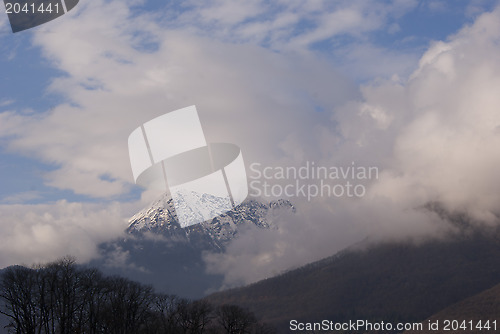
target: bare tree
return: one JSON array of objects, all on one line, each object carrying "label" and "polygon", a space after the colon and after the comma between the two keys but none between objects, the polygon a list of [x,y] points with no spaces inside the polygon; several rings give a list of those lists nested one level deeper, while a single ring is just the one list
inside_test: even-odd
[{"label": "bare tree", "polygon": [[207,329],[213,317],[212,314],[212,306],[208,302],[203,300],[195,301],[190,301],[183,299],[178,302],[177,313],[178,325],[180,333],[191,334],[203,334]]},{"label": "bare tree", "polygon": [[51,310],[49,312],[53,314],[52,319],[51,333],[55,333],[54,329],[60,334],[69,334],[75,332],[76,316],[79,309],[84,305],[81,297],[80,280],[80,274],[75,265],[75,258],[67,257],[58,261],[48,264],[44,271],[44,279],[47,280],[47,284],[51,298],[49,303]]},{"label": "bare tree", "polygon": [[154,301],[151,307],[155,324],[154,323],[156,333],[175,333],[178,329],[178,317],[177,319],[178,311],[178,304],[180,300],[177,296],[173,295],[159,294],[154,295]]},{"label": "bare tree", "polygon": [[216,313],[219,324],[224,329],[224,333],[231,334],[244,334],[251,333],[252,329],[257,322],[254,314],[238,306],[234,305],[222,305],[217,308]]},{"label": "bare tree", "polygon": [[253,313],[233,305],[223,305],[215,310],[206,300],[190,301],[171,295],[155,294],[152,287],[118,277],[105,277],[96,269],[88,269],[77,266],[73,258],[68,257],[52,263],[27,268],[18,266],[7,268],[0,277],[0,313],[10,318],[9,332],[19,334],[73,334],[77,333],[94,334],[165,334],[169,333],[192,334],[226,333],[233,334],[269,334],[273,332],[269,327],[258,325]]},{"label": "bare tree", "polygon": [[116,334],[131,333],[138,333],[140,329],[147,321],[153,297],[153,289],[148,286],[144,286],[138,283],[130,281],[123,278],[116,277],[105,280],[107,288],[105,308],[102,310],[104,329],[106,333]]},{"label": "bare tree", "polygon": [[41,315],[34,297],[36,294],[36,277],[34,272],[28,268],[20,267],[12,267],[6,269],[1,278],[0,283],[0,296],[3,300],[5,304],[0,308],[0,312],[10,318],[11,322],[17,333],[36,334],[41,326]]}]

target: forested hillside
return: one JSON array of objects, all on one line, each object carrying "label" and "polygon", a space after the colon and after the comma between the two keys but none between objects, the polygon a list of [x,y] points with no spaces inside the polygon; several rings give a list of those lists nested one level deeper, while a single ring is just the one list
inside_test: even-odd
[{"label": "forested hillside", "polygon": [[387,243],[372,246],[362,250],[349,250],[340,254],[249,286],[213,294],[206,299],[216,304],[231,303],[246,307],[252,311],[262,320],[274,324],[285,333],[291,319],[302,321],[320,321],[324,319],[335,321],[346,321],[360,319],[366,319],[376,321],[421,321],[446,307],[500,283],[500,245],[496,232],[476,232],[453,237],[446,241],[436,240],[417,244],[405,243]]}]

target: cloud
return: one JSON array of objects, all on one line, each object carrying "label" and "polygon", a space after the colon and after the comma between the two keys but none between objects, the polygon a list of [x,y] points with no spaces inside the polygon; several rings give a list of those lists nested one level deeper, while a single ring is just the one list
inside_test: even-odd
[{"label": "cloud", "polygon": [[389,49],[366,42],[360,43],[352,43],[336,51],[336,55],[342,62],[344,70],[349,73],[354,77],[366,82],[370,82],[375,78],[389,78],[395,75],[399,77],[406,78],[415,70],[415,66],[418,62],[419,55],[415,54],[414,51],[405,51],[403,45],[397,48]]},{"label": "cloud", "polygon": [[[130,193],[133,181],[128,156],[127,139],[132,130],[146,121],[170,111],[193,104],[197,104],[208,141],[237,143],[242,148],[248,161],[265,161],[280,156],[294,155],[293,150],[283,149],[292,138],[311,138],[311,128],[332,124],[326,112],[311,118],[311,113],[319,105],[327,111],[358,95],[356,86],[337,72],[327,61],[308,51],[300,55],[276,53],[255,44],[235,44],[191,33],[188,28],[168,28],[161,26],[152,13],[132,14],[130,1],[95,1],[82,3],[60,20],[56,20],[33,31],[33,43],[40,51],[44,60],[65,75],[52,78],[46,92],[59,98],[60,102],[48,110],[35,110],[29,114],[15,109],[0,113],[0,135],[7,151],[11,154],[27,156],[52,167],[44,176],[44,185],[103,200],[102,207],[91,204],[62,202],[36,205],[4,205],[2,219],[4,247],[0,265],[4,266],[17,263],[50,260],[70,253],[83,262],[97,256],[96,245],[120,236],[125,227],[123,218],[131,215],[155,196],[145,192],[142,201],[115,206],[111,201]],[[316,141],[312,138],[306,140],[304,150],[312,152]],[[17,202],[31,194],[23,194],[6,198]]]},{"label": "cloud", "polygon": [[233,25],[239,24],[263,14],[265,10],[263,1],[257,0],[253,0],[242,2],[233,2],[221,0],[214,0],[201,3],[196,1],[187,1],[184,5],[190,6],[191,9],[186,16],[196,15],[196,18],[208,24]]},{"label": "cloud", "polygon": [[[276,149],[266,143],[283,141],[290,135],[308,136],[310,128],[330,120],[309,116],[316,105],[331,109],[357,94],[355,86],[336,72],[327,62],[310,53],[299,56],[277,54],[255,45],[235,45],[191,34],[181,30],[166,30],[149,21],[148,14],[133,16],[125,3],[95,1],[81,6],[66,20],[47,27],[52,33],[45,33],[41,28],[35,36],[35,44],[40,47],[45,57],[67,75],[52,79],[49,91],[61,95],[68,102],[34,115],[23,115],[13,112],[1,114],[1,133],[10,138],[7,147],[10,152],[30,155],[58,168],[46,175],[46,185],[98,198],[112,198],[129,192],[132,180],[127,148],[127,137],[137,125],[172,110],[192,104],[197,104],[208,140],[239,143],[249,159],[255,159],[256,155],[269,157],[276,154]],[[136,37],[141,32],[147,34],[158,43],[155,51],[137,50]]]},{"label": "cloud", "polygon": [[[335,6],[323,1],[307,3],[295,2],[279,2],[274,6],[261,1],[238,3],[222,1],[184,3],[181,14],[164,28],[154,13],[135,14],[132,10],[137,2],[95,1],[81,4],[62,19],[40,27],[35,31],[34,43],[55,68],[64,72],[64,76],[53,78],[47,92],[62,97],[67,101],[48,110],[26,115],[16,112],[1,113],[1,135],[9,138],[7,149],[12,153],[28,155],[56,168],[45,176],[45,185],[96,198],[116,198],[131,191],[131,178],[126,141],[129,134],[137,125],[166,112],[197,103],[209,140],[239,143],[250,159],[281,154],[265,143],[275,142],[284,147],[298,138],[310,137],[310,129],[334,126],[327,116],[311,117],[310,111],[319,108],[329,111],[358,94],[355,85],[344,78],[325,60],[306,49],[310,43],[340,34],[375,30],[384,25],[387,17],[400,15],[416,5],[411,1],[396,1],[387,6],[372,2],[342,2]],[[280,54],[261,47],[265,40],[274,40],[273,36],[264,36],[262,40],[244,44],[228,43],[248,41],[241,33],[262,20],[266,23],[263,32],[282,34],[285,29],[287,36],[282,39],[288,46],[298,39],[308,40],[300,55],[287,52],[285,46]],[[221,26],[214,31],[231,31],[229,38],[215,34],[209,37],[202,32],[208,25]],[[399,56],[393,55],[389,72],[398,71],[412,61],[397,62]],[[314,24],[303,32],[295,29],[302,19]],[[350,51],[346,57],[353,59],[352,66],[365,61]],[[380,58],[387,58],[387,53],[379,49]],[[349,21],[330,20],[332,15]],[[322,27],[336,21],[336,27]],[[256,127],[260,129],[258,139],[254,135]],[[387,72],[379,67],[376,75]],[[359,50],[356,54],[367,54],[366,50]],[[316,141],[307,139],[313,147]],[[278,129],[275,122],[282,122]]]},{"label": "cloud", "polygon": [[446,10],[450,10],[450,9],[446,2],[441,0],[433,0],[431,1],[430,1],[426,4],[428,9],[432,12],[445,12]]},{"label": "cloud", "polygon": [[11,195],[7,196],[1,199],[2,204],[3,203],[9,203],[16,204],[23,203],[30,200],[36,199],[40,199],[42,196],[41,192],[35,191],[27,191],[25,192],[18,193]]},{"label": "cloud", "polygon": [[373,200],[368,203],[354,202],[340,199],[328,199],[329,203],[319,201],[298,204],[297,214],[282,215],[274,223],[276,228],[269,230],[254,228],[241,232],[238,238],[231,243],[225,253],[204,253],[208,273],[225,275],[223,289],[248,284],[277,275],[286,271],[334,254],[357,243],[364,243],[368,240],[377,242],[381,238],[399,240],[418,240],[428,237],[431,232],[434,238],[441,238],[448,229],[436,215],[422,210],[407,210],[390,199]]},{"label": "cloud", "polygon": [[418,1],[412,0],[385,1],[329,1],[325,0],[313,1],[276,1],[270,2],[259,0],[236,2],[218,0],[205,2],[189,1],[185,2],[180,17],[172,22],[174,26],[190,26],[197,31],[224,40],[243,42],[251,42],[263,45],[267,45],[276,50],[281,50],[285,48],[299,50],[307,49],[311,44],[342,36],[349,36],[357,38],[362,38],[361,34],[375,31],[384,27],[390,19],[398,18],[417,6]]},{"label": "cloud", "polygon": [[[324,137],[335,147],[330,157],[323,155],[322,166],[337,166],[351,160],[369,166],[378,166],[381,171],[379,179],[368,184],[366,196],[357,200],[320,198],[311,203],[298,202],[298,216],[279,221],[279,230],[268,234],[251,230],[244,233],[229,248],[227,254],[205,254],[210,273],[224,273],[226,286],[246,284],[271,276],[279,272],[332,254],[346,246],[368,237],[373,240],[401,239],[427,237],[442,237],[454,229],[434,213],[422,208],[429,203],[439,203],[450,213],[463,213],[479,225],[495,225],[499,223],[500,182],[498,177],[500,134],[500,116],[498,112],[500,81],[500,66],[497,60],[500,55],[500,8],[482,15],[472,24],[465,27],[446,41],[434,42],[420,59],[419,66],[407,80],[403,81],[396,77],[391,80],[378,80],[362,87],[362,99],[350,101],[330,115],[339,126]],[[326,143],[317,142],[318,148]],[[301,144],[301,138],[293,142]]]},{"label": "cloud", "polygon": [[14,103],[16,101],[9,99],[11,100],[7,99],[3,99],[1,100],[0,101],[0,107],[6,107]]},{"label": "cloud", "polygon": [[106,252],[106,257],[104,261],[104,266],[111,268],[115,268],[132,270],[137,271],[151,273],[147,269],[142,266],[139,266],[134,263],[130,261],[130,250],[125,250],[120,246],[115,244],[111,244],[112,249]]},{"label": "cloud", "polygon": [[407,46],[403,45],[389,49],[381,44],[375,45],[369,41],[376,39],[375,35],[386,31],[393,34],[400,26],[394,22],[418,7],[419,2],[415,0],[373,1],[329,1],[325,0],[311,1],[264,1],[256,0],[247,2],[215,1],[198,2],[192,1],[181,7],[183,11],[172,19],[171,26],[187,28],[199,35],[233,43],[249,43],[262,46],[277,52],[299,53],[322,49],[329,59],[333,57],[335,65],[356,80],[368,80],[376,76],[389,77],[396,73],[404,75],[413,70],[416,57],[415,50],[409,51]]},{"label": "cloud", "polygon": [[116,203],[107,206],[103,205],[72,203],[60,201],[54,204],[24,205],[0,205],[0,210],[2,214],[0,218],[0,228],[2,232],[0,236],[0,266],[3,267],[14,264],[28,264],[50,261],[65,255],[75,256],[79,262],[84,262],[99,256],[97,247],[100,243],[113,239],[122,234],[126,224],[120,204]]},{"label": "cloud", "polygon": [[[500,185],[496,180],[496,167],[500,162],[497,150],[500,138],[498,132],[500,121],[496,106],[500,103],[497,91],[500,86],[500,68],[496,60],[500,53],[497,42],[500,25],[500,10],[496,8],[494,12],[481,15],[473,25],[464,28],[447,42],[435,43],[422,58],[419,68],[407,84],[405,91],[409,109],[406,113],[407,121],[400,127],[394,143],[393,169],[386,172],[387,181],[379,183],[380,193],[394,197],[412,191],[425,199],[443,202],[449,210],[464,210],[476,219],[488,222],[498,222],[498,209],[496,204],[500,199],[498,191]],[[396,114],[395,110],[388,113]]]}]

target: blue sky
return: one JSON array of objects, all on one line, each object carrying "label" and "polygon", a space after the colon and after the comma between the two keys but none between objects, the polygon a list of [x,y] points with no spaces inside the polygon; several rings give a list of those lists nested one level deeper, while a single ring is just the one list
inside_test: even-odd
[{"label": "blue sky", "polygon": [[[490,175],[496,137],[479,136],[490,130],[463,125],[473,119],[480,124],[495,124],[496,118],[490,109],[495,100],[483,88],[496,86],[496,23],[500,21],[497,1],[466,0],[450,1],[387,0],[233,1],[188,1],[82,0],[76,8],[64,16],[35,28],[12,35],[4,12],[0,18],[0,209],[6,213],[0,221],[9,251],[0,249],[0,267],[21,261],[46,260],[65,255],[74,244],[58,241],[69,240],[79,231],[86,236],[76,243],[75,255],[83,261],[96,257],[98,243],[120,235],[129,217],[156,197],[134,185],[128,159],[127,136],[140,124],[166,112],[196,104],[209,141],[232,142],[242,147],[247,165],[255,161],[275,165],[299,165],[308,160],[330,165],[355,162],[381,166],[383,179],[373,186],[369,199],[356,204],[320,202],[303,211],[322,224],[333,219],[332,213],[348,225],[334,227],[340,241],[333,248],[338,249],[363,234],[386,230],[417,234],[431,230],[428,223],[411,225],[422,216],[409,217],[401,227],[396,222],[404,211],[436,198],[453,208],[462,207],[488,222],[496,220],[493,204],[497,194],[482,177]],[[437,148],[455,146],[446,141],[460,134],[468,140],[447,156],[458,167],[448,174]],[[305,258],[291,252],[290,259],[311,260],[323,255],[304,246]],[[455,180],[467,179],[474,196],[466,197]],[[381,225],[363,226],[364,217],[375,217]],[[455,92],[472,92],[469,99],[456,101]],[[462,158],[468,144],[475,159]],[[297,265],[277,256],[283,267]],[[474,118],[461,107],[480,111]],[[301,230],[290,229],[289,242]],[[12,245],[31,245],[23,250]],[[100,216],[107,224],[98,223]]]}]

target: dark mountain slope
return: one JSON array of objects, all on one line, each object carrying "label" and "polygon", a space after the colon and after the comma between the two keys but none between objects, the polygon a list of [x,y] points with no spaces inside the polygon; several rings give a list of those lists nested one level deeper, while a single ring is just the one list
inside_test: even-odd
[{"label": "dark mountain slope", "polygon": [[373,246],[361,251],[351,250],[270,279],[245,287],[214,294],[207,298],[213,303],[233,303],[247,307],[258,315],[262,320],[276,325],[285,331],[291,318],[301,321],[319,321],[325,319],[340,321],[363,319],[378,321],[421,321],[438,311],[465,298],[469,297],[493,286],[500,282],[500,244],[497,238],[498,233],[475,232],[471,234],[452,237],[447,241],[429,241],[416,245],[401,243],[392,243]]},{"label": "dark mountain slope", "polygon": [[[445,330],[446,320],[451,321],[455,320],[459,323],[449,324],[449,329],[453,329],[453,326],[458,326],[458,331],[469,333],[493,333],[500,332],[500,284],[492,288],[450,306],[429,318],[423,322],[424,330],[417,332],[423,334],[438,333],[450,333],[451,330]],[[429,320],[433,325],[437,322],[439,326],[437,330],[428,330]],[[408,331],[404,334],[414,333],[418,333],[415,331]],[[459,328],[464,325],[466,329]]]}]

